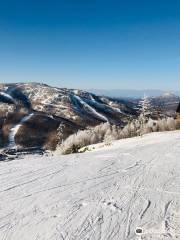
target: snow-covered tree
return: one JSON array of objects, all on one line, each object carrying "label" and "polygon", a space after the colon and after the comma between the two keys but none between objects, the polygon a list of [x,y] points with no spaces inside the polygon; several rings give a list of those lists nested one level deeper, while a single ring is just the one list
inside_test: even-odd
[{"label": "snow-covered tree", "polygon": [[65,124],[64,123],[60,123],[60,124],[57,130],[57,139],[59,143],[62,143],[63,141],[63,133],[65,128]]},{"label": "snow-covered tree", "polygon": [[140,115],[139,115],[140,131],[140,135],[142,135],[145,131],[146,133],[146,129],[145,128],[149,118],[152,112],[152,109],[150,101],[148,97],[144,94],[144,97],[140,100],[139,105]]},{"label": "snow-covered tree", "polygon": [[168,130],[172,131],[170,130],[175,130],[176,128],[176,122],[174,118],[170,117],[167,118],[167,122]]},{"label": "snow-covered tree", "polygon": [[144,94],[144,97],[140,100],[139,105],[140,111],[140,115],[143,115],[144,117],[149,116],[150,116],[150,115],[152,112],[152,108],[151,103],[149,98]]}]

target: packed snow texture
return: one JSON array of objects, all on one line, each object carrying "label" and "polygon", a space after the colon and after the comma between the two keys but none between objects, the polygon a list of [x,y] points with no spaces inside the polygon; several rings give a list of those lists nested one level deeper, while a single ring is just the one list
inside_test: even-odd
[{"label": "packed snow texture", "polygon": [[108,146],[89,153],[60,156],[56,152],[55,156],[28,156],[14,161],[0,162],[0,240],[86,240],[110,240],[143,239],[180,239],[180,131],[161,133],[154,133],[140,137],[122,140],[114,142],[112,146]]}]

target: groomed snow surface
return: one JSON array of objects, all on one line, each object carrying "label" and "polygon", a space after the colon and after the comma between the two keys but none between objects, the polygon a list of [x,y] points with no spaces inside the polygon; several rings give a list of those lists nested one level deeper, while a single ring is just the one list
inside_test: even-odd
[{"label": "groomed snow surface", "polygon": [[111,146],[87,153],[64,156],[59,156],[56,152],[55,156],[27,156],[21,159],[7,162],[0,162],[0,240],[96,240],[157,239],[180,239],[180,132],[155,133],[136,138],[117,141]]}]

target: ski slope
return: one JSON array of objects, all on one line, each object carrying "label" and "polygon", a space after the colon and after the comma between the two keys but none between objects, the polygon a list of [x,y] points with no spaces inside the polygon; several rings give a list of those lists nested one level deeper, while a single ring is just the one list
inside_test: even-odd
[{"label": "ski slope", "polygon": [[78,96],[74,95],[73,97],[75,98],[83,105],[91,112],[98,118],[99,118],[106,122],[110,122],[108,120],[108,118],[107,118],[103,115],[99,113],[92,107],[84,101]]},{"label": "ski slope", "polygon": [[98,240],[105,240],[150,239],[155,240],[180,239],[180,132],[154,133],[141,137],[117,141],[111,146],[103,147],[87,153],[62,156],[57,154],[46,156],[27,156],[21,159],[7,162],[0,162],[0,240]]},{"label": "ski slope", "polygon": [[10,129],[8,138],[9,142],[9,143],[8,147],[14,149],[12,148],[17,148],[16,142],[15,141],[15,137],[17,133],[21,127],[22,125],[23,127],[23,123],[25,123],[31,119],[31,117],[35,114],[33,113],[29,114],[29,115],[22,118],[19,123],[14,126]]}]

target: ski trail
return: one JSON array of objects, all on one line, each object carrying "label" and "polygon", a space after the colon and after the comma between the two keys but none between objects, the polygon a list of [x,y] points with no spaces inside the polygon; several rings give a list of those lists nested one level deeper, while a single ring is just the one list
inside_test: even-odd
[{"label": "ski trail", "polygon": [[9,99],[13,102],[15,102],[13,98],[8,94],[4,92],[0,92],[0,96],[1,95]]},{"label": "ski trail", "polygon": [[99,113],[93,108],[89,105],[83,100],[78,96],[76,95],[74,95],[75,98],[81,102],[81,104],[85,106],[86,107],[99,118],[107,122],[109,122],[108,118],[107,118],[103,115]]},{"label": "ski trail", "polygon": [[[126,116],[129,114],[124,113],[121,109],[113,106],[112,105],[113,102],[109,102],[108,107],[113,110],[117,112]],[[92,95],[90,95],[91,101],[98,106],[98,105],[100,106],[104,105],[102,103],[98,103],[94,98]]]},{"label": "ski trail", "polygon": [[11,148],[17,148],[17,146],[15,142],[15,137],[19,129],[22,125],[24,123],[28,121],[34,114],[35,113],[32,113],[27,116],[23,117],[19,123],[13,126],[10,130],[8,140],[9,140],[9,144],[8,147]]}]

